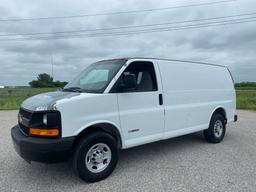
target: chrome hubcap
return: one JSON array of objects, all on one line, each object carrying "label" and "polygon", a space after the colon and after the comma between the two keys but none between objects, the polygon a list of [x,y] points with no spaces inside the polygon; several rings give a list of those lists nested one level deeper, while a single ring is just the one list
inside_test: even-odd
[{"label": "chrome hubcap", "polygon": [[219,120],[217,120],[214,125],[214,135],[217,137],[221,137],[221,136],[223,132],[223,125],[221,121]]},{"label": "chrome hubcap", "polygon": [[85,162],[87,169],[94,173],[98,173],[106,169],[109,164],[111,160],[111,151],[109,147],[106,144],[102,143],[97,143],[90,148],[86,155]]}]

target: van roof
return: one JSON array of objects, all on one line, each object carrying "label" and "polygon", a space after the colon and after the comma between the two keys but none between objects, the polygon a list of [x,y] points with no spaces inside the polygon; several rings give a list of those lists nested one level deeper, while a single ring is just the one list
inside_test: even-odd
[{"label": "van roof", "polygon": [[206,65],[217,66],[227,68],[226,66],[217,64],[209,63],[205,62],[201,62],[186,60],[171,59],[163,58],[158,58],[142,57],[125,57],[121,58],[117,58],[111,59],[101,60],[104,61],[119,60],[127,60],[125,61],[132,60],[137,60],[135,59],[141,60],[145,59],[146,60],[157,60],[168,61],[172,61],[186,63],[202,64]]}]

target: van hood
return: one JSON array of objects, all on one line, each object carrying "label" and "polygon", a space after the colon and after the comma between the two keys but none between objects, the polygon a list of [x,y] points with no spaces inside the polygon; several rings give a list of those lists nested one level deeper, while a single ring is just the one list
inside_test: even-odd
[{"label": "van hood", "polygon": [[54,92],[51,92],[39,94],[31,97],[25,100],[21,105],[22,108],[32,111],[39,111],[52,110],[53,108],[53,106],[58,100],[70,98],[80,95],[82,93],[74,92],[69,92],[58,91]]}]

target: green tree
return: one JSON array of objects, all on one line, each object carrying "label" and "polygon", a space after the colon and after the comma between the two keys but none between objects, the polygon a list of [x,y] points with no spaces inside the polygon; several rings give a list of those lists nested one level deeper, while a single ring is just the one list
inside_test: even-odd
[{"label": "green tree", "polygon": [[37,80],[33,80],[30,82],[29,83],[30,86],[34,88],[39,88],[56,87],[61,87],[61,88],[65,86],[67,83],[68,82],[64,82],[58,81],[54,82],[52,77],[48,74],[47,73],[43,73],[38,75]]},{"label": "green tree", "polygon": [[63,82],[59,81],[55,81],[54,84],[55,87],[60,87],[62,88],[67,84],[69,83],[65,81]]}]

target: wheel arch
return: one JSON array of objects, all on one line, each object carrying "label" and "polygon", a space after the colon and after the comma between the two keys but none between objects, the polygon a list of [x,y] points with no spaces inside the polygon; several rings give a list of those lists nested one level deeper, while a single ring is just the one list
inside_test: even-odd
[{"label": "wheel arch", "polygon": [[211,114],[210,121],[208,122],[210,122],[212,117],[213,117],[214,114],[220,114],[224,117],[226,122],[224,123],[227,123],[227,114],[225,108],[223,106],[219,106],[215,108]]},{"label": "wheel arch", "polygon": [[88,125],[87,125],[82,129],[80,129],[76,135],[75,144],[75,146],[84,135],[89,134],[95,132],[104,132],[109,134],[115,138],[117,140],[118,144],[118,148],[121,149],[123,146],[122,135],[121,137],[120,129],[114,123],[106,121],[100,121],[102,122],[97,121],[99,122],[94,122]]}]

